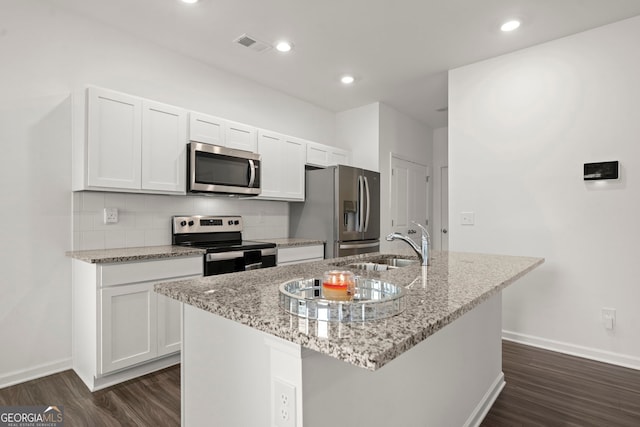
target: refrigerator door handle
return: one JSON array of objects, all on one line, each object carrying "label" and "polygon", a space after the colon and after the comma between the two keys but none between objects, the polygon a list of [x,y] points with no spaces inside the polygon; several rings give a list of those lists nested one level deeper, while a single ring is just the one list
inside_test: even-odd
[{"label": "refrigerator door handle", "polygon": [[369,248],[379,246],[379,242],[374,242],[372,243],[361,243],[343,244],[339,244],[339,248],[342,249],[352,249],[365,248]]},{"label": "refrigerator door handle", "polygon": [[370,216],[370,193],[368,180],[366,176],[364,176],[364,184],[366,192],[366,216],[364,224],[364,232],[368,231],[369,220]]},{"label": "refrigerator door handle", "polygon": [[363,232],[364,228],[364,191],[363,176],[359,175],[358,178],[358,212],[359,220],[357,232]]}]

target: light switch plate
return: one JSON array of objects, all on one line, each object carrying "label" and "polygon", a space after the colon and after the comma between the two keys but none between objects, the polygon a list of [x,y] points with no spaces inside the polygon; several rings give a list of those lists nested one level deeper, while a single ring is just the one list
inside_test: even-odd
[{"label": "light switch plate", "polygon": [[474,212],[461,212],[461,225],[474,225]]},{"label": "light switch plate", "polygon": [[116,208],[104,208],[104,224],[118,223],[118,209]]}]

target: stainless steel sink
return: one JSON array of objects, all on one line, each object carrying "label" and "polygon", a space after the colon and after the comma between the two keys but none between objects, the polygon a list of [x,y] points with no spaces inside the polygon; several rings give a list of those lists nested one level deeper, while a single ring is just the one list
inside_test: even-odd
[{"label": "stainless steel sink", "polygon": [[374,271],[383,271],[405,267],[419,263],[419,261],[415,259],[403,258],[392,256],[376,256],[376,257],[362,261],[345,264],[346,263],[337,263],[333,265],[354,269]]},{"label": "stainless steel sink", "polygon": [[376,262],[379,264],[385,264],[389,266],[396,267],[405,267],[416,263],[419,261],[415,260],[402,258],[390,258],[385,260],[383,261],[385,262]]}]

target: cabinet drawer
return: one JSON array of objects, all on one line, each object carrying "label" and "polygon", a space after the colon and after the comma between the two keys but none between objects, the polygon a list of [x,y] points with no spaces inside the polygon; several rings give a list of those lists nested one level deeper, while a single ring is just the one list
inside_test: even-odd
[{"label": "cabinet drawer", "polygon": [[313,245],[309,246],[303,246],[284,248],[278,248],[278,266],[287,263],[303,262],[307,261],[324,259],[324,245]]},{"label": "cabinet drawer", "polygon": [[201,275],[203,267],[203,257],[201,256],[158,260],[149,261],[103,265],[99,267],[98,274],[101,286],[104,287],[129,283],[134,283],[159,280],[167,280],[180,277],[195,275]]}]

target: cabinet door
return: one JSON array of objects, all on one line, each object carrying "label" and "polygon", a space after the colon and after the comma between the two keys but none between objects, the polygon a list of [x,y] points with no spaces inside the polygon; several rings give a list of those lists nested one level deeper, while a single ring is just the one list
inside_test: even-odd
[{"label": "cabinet door", "polygon": [[314,166],[325,167],[329,165],[329,153],[326,147],[322,145],[314,143],[307,143],[306,158],[306,164],[312,165]]},{"label": "cabinet door", "polygon": [[99,369],[100,375],[124,368],[157,357],[157,309],[156,294],[152,291],[153,283],[142,283],[105,288],[101,290],[101,341],[101,363]]},{"label": "cabinet door", "polygon": [[280,189],[282,184],[281,155],[281,151],[282,140],[279,134],[267,132],[260,130],[258,137],[258,151],[261,156],[261,193],[259,198],[277,198],[281,197],[281,193]]},{"label": "cabinet door", "polygon": [[88,88],[87,93],[87,183],[88,187],[105,187],[125,189],[140,189],[141,181],[141,140],[142,136],[141,125],[142,106],[139,98],[116,92],[97,88]]},{"label": "cabinet door", "polygon": [[232,148],[248,151],[255,152],[257,151],[257,147],[256,128],[243,124],[229,121],[225,121],[225,146]]},{"label": "cabinet door", "polygon": [[225,146],[225,129],[224,120],[216,117],[194,112],[189,112],[189,140],[204,143],[212,144],[221,146]]},{"label": "cabinet door", "polygon": [[343,150],[333,148],[328,151],[328,165],[350,165],[349,156],[349,151]]},{"label": "cabinet door", "polygon": [[258,151],[261,156],[261,194],[258,198],[276,200],[299,201],[304,200],[305,182],[305,168],[306,146],[303,140],[268,131],[260,130],[258,134]]},{"label": "cabinet door", "polygon": [[305,142],[299,139],[291,137],[285,137],[282,141],[280,170],[282,175],[281,178],[281,197],[287,200],[292,200],[303,201],[305,194],[305,166],[306,146]]},{"label": "cabinet door", "polygon": [[182,303],[178,301],[157,293],[158,321],[158,356],[161,356],[176,352],[181,350],[182,330],[181,326],[182,322]]},{"label": "cabinet door", "polygon": [[142,189],[181,193],[185,193],[186,166],[187,118],[186,111],[177,107],[144,100],[143,105],[143,112],[142,121],[143,125],[142,140]]}]

